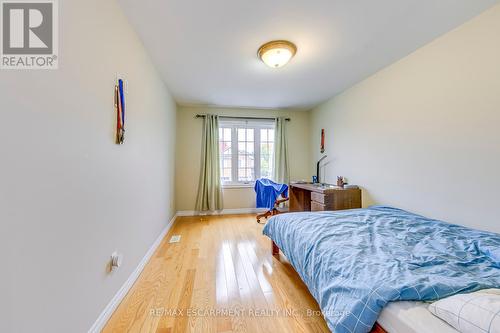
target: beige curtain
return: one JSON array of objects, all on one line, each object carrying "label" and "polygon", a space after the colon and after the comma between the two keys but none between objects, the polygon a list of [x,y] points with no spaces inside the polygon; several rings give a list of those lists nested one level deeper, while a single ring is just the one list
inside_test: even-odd
[{"label": "beige curtain", "polygon": [[219,123],[217,115],[211,115],[207,114],[204,119],[203,125],[202,142],[201,168],[200,173],[197,199],[196,202],[196,211],[209,211],[222,210],[223,208],[222,189],[220,177],[219,152],[219,139],[218,135]]},{"label": "beige curtain", "polygon": [[289,184],[289,172],[288,153],[286,127],[287,122],[284,117],[277,117],[275,125],[275,134],[274,161],[274,165],[273,180],[278,183],[282,183]]}]

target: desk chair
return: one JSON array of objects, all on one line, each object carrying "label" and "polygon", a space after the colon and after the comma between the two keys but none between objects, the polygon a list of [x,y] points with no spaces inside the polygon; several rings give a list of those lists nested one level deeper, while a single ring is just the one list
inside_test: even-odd
[{"label": "desk chair", "polygon": [[259,224],[261,218],[267,218],[274,215],[281,213],[278,209],[280,204],[289,200],[288,195],[288,185],[284,184],[280,184],[276,183],[269,179],[265,178],[261,178],[256,181],[254,189],[256,193],[256,204],[257,208],[268,208],[269,210],[262,214],[257,215],[256,219]]}]

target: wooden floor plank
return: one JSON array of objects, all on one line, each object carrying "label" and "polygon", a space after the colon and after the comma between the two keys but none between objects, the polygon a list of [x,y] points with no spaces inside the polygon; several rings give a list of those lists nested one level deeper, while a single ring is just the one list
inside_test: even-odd
[{"label": "wooden floor plank", "polygon": [[[105,326],[103,332],[155,332],[159,333],[196,332],[220,333],[235,332],[329,332],[322,316],[305,316],[306,310],[319,311],[318,306],[297,274],[285,258],[276,259],[271,254],[269,239],[262,235],[262,225],[256,223],[254,214],[226,216],[179,217],[146,266],[141,275]],[[169,244],[168,240],[173,234],[181,236],[181,242]],[[228,315],[230,309],[239,316]],[[289,315],[293,312],[300,315]]]}]

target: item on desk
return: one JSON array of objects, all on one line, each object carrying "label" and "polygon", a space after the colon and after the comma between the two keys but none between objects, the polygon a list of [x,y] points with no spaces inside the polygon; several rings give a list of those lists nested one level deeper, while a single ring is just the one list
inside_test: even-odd
[{"label": "item on desk", "polygon": [[312,180],[313,184],[319,183],[318,182],[318,177],[316,176],[312,176]]},{"label": "item on desk", "polygon": [[323,161],[326,157],[327,159],[327,155],[325,155],[319,159],[316,165],[316,182],[319,183],[321,182],[320,177],[320,165],[321,161]]},{"label": "item on desk", "polygon": [[356,185],[351,185],[345,184],[344,187],[344,189],[357,189],[360,188]]},{"label": "item on desk", "polygon": [[342,187],[340,188],[344,188],[344,187],[347,183],[345,181],[344,177],[340,176],[338,176],[337,179],[337,186]]}]

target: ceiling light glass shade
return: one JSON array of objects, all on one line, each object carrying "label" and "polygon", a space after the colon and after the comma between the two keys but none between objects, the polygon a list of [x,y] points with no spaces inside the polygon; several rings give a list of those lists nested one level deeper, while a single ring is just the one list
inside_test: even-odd
[{"label": "ceiling light glass shade", "polygon": [[264,63],[270,67],[274,68],[278,68],[286,65],[295,54],[297,50],[296,46],[292,42],[281,40],[269,42],[261,46],[258,51],[258,56]]}]

